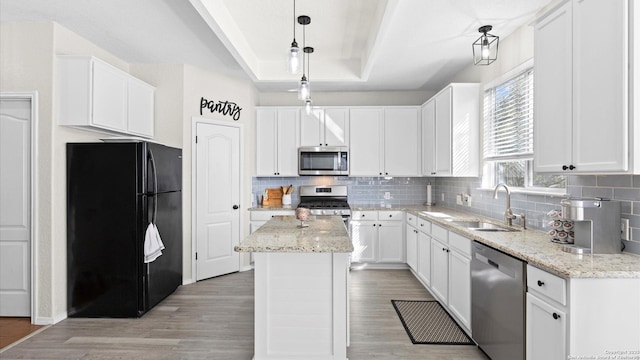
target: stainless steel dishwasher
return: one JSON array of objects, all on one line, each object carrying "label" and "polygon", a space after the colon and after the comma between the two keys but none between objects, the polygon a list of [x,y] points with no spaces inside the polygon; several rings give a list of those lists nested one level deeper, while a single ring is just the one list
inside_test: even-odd
[{"label": "stainless steel dishwasher", "polygon": [[525,263],[520,260],[477,242],[473,242],[471,267],[472,285],[472,334],[479,347],[493,360],[519,360],[525,358],[525,301],[526,283],[525,274],[526,270]]}]

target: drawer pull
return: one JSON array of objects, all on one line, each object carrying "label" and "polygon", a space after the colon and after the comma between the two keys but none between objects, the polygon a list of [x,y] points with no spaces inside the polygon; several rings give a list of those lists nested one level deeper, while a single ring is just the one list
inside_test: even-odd
[{"label": "drawer pull", "polygon": [[556,318],[556,320],[560,318],[560,315],[554,312],[552,315],[555,320]]},{"label": "drawer pull", "polygon": [[391,214],[390,213],[389,218],[392,218],[394,216]]},{"label": "drawer pull", "polygon": [[538,280],[537,283],[538,286],[541,287],[545,284],[543,281]]}]

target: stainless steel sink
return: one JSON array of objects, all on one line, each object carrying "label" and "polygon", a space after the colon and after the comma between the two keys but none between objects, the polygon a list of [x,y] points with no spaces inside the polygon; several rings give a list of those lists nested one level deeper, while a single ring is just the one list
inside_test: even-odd
[{"label": "stainless steel sink", "polygon": [[517,231],[517,230],[509,228],[499,225],[478,220],[456,220],[454,219],[450,221],[455,224],[466,228],[470,230],[478,231],[493,232],[508,232]]}]

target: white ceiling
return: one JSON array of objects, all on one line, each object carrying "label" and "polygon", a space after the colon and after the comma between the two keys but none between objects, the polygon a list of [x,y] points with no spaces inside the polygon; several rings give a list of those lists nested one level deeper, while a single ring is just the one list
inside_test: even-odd
[{"label": "white ceiling", "polygon": [[[315,91],[437,90],[447,83],[455,74],[472,63],[471,43],[479,36],[478,27],[489,23],[495,28],[491,33],[503,39],[518,27],[529,22],[538,11],[553,0],[296,0],[296,15],[309,15],[312,21],[306,28],[306,45],[314,47],[316,51],[311,55],[308,76]],[[126,61],[132,63],[185,63],[234,76],[250,78],[261,91],[285,91],[295,87],[300,75],[287,74],[284,58],[293,38],[293,0],[1,0],[0,5],[0,21],[55,21]],[[296,40],[302,48],[302,26],[296,24]]]}]

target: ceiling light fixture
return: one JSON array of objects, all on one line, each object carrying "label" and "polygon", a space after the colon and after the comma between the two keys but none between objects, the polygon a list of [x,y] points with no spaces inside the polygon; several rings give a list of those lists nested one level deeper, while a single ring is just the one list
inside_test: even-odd
[{"label": "ceiling light fixture", "polygon": [[[307,79],[305,71],[305,52],[303,52],[303,74],[299,84],[298,95],[299,100],[306,100],[306,98],[310,96],[310,85]],[[298,16],[298,23],[303,25],[303,49],[305,48],[306,38],[306,27],[311,21],[310,17],[305,15]]]},{"label": "ceiling light fixture", "polygon": [[294,74],[298,73],[299,69],[299,50],[298,45],[295,39],[296,16],[295,15],[295,0],[293,0],[293,40],[289,49],[287,59],[287,66],[290,73]]},{"label": "ceiling light fixture", "polygon": [[[309,76],[308,79],[307,85],[309,84],[310,78],[310,54],[314,52],[314,48],[312,47],[306,47],[306,45],[303,49],[304,54],[306,54],[306,58],[307,64],[306,69]],[[311,114],[312,108],[312,102],[310,93],[310,89],[304,101],[304,108],[307,115]]]},{"label": "ceiling light fixture", "polygon": [[479,28],[478,31],[483,34],[472,44],[473,51],[474,65],[489,65],[497,59],[499,37],[487,33],[492,30],[492,25],[484,25]]}]

